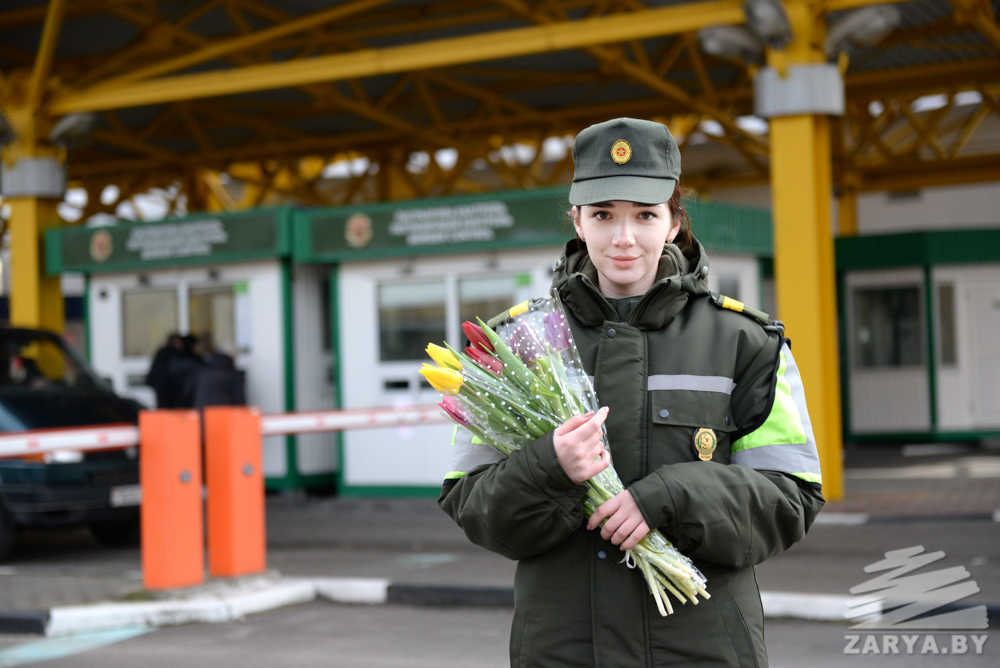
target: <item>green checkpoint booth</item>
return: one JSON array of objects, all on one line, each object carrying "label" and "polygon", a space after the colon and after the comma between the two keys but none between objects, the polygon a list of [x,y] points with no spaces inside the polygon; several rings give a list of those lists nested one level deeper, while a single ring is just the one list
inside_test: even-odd
[{"label": "green checkpoint booth", "polygon": [[[247,400],[266,413],[331,408],[336,405],[330,375],[332,360],[325,329],[327,277],[307,267],[293,267],[291,259],[293,208],[278,207],[223,214],[203,214],[151,223],[123,223],[101,227],[71,227],[49,231],[46,240],[47,268],[50,274],[79,273],[85,276],[85,317],[89,360],[100,375],[110,380],[116,392],[154,408],[156,396],[144,381],[154,355],[170,332],[210,334],[216,347],[233,354],[238,369],[245,371]],[[335,485],[336,439],[331,433],[269,438],[264,440],[263,468],[269,490]]]},{"label": "green checkpoint booth", "polygon": [[[171,331],[211,334],[217,346],[233,350],[238,368],[246,372],[248,401],[266,413],[344,408],[404,407],[437,403],[439,396],[419,374],[427,343],[446,341],[457,348],[464,344],[461,321],[489,317],[525,299],[547,295],[553,263],[573,234],[566,187],[305,210],[283,207],[100,227],[71,227],[50,231],[46,238],[47,266],[51,274],[83,273],[90,362],[122,394],[155,406],[153,391],[143,383],[154,353]],[[336,488],[341,494],[360,496],[436,496],[448,467],[452,427],[442,425],[265,438],[264,471],[268,489]],[[697,235],[711,255],[710,287],[764,311],[773,308],[770,215],[767,211],[694,200],[687,205]]]},{"label": "green checkpoint booth", "polygon": [[981,441],[1000,438],[1000,228],[917,232],[840,238],[836,242],[845,441],[913,443]]}]

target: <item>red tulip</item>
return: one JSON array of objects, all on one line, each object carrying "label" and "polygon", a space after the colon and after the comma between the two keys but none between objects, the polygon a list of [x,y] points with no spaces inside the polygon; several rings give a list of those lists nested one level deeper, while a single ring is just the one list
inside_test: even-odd
[{"label": "red tulip", "polygon": [[473,348],[480,348],[492,352],[494,351],[494,347],[483,332],[480,326],[469,321],[465,321],[462,326],[463,331],[468,338]]},{"label": "red tulip", "polygon": [[465,352],[469,357],[481,367],[497,376],[501,375],[503,368],[503,363],[485,351],[470,347],[466,347]]},{"label": "red tulip", "polygon": [[438,404],[449,417],[460,425],[469,426],[469,421],[468,416],[458,400],[451,396],[445,396]]}]

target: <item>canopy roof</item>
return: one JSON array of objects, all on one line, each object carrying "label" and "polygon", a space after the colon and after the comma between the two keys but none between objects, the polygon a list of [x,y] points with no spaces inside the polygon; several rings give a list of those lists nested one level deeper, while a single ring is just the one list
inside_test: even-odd
[{"label": "canopy roof", "polygon": [[[283,201],[320,205],[563,184],[571,177],[570,137],[588,124],[627,114],[666,122],[682,143],[685,182],[703,189],[766,181],[769,175],[767,123],[753,116],[753,78],[764,55],[726,58],[705,53],[696,38],[700,28],[746,23],[740,0],[552,0],[531,3],[520,0],[171,0],[6,0],[0,14],[0,113],[32,100],[32,71],[46,75],[35,97],[48,126],[68,114],[81,114],[79,137],[67,137],[70,180],[89,192],[82,214],[114,209],[123,200],[157,186],[175,205],[183,193],[189,210],[210,206],[236,208]],[[1000,36],[996,16],[1000,0],[921,0],[890,3],[900,11],[900,26],[874,46],[852,46],[829,57],[845,67],[847,111],[835,132],[833,181],[858,189],[910,189],[927,185],[1000,179]],[[818,17],[831,27],[873,2],[866,0],[826,0]],[[118,185],[118,198],[100,194],[109,182]],[[46,65],[46,34],[55,46],[50,66]]]}]

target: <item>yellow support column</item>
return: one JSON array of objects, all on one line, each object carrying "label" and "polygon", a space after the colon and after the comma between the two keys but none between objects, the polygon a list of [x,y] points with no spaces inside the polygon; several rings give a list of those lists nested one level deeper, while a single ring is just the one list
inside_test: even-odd
[{"label": "yellow support column", "polygon": [[844,173],[841,179],[841,188],[838,198],[838,217],[837,236],[844,237],[858,236],[857,190],[860,179],[857,173]]},{"label": "yellow support column", "polygon": [[776,296],[780,317],[784,321],[805,386],[822,467],[824,496],[832,501],[843,497],[842,426],[839,373],[833,238],[831,215],[832,191],[829,113],[816,113],[831,104],[825,97],[802,108],[801,96],[788,91],[803,81],[815,82],[817,75],[839,80],[826,66],[821,19],[806,2],[792,1],[786,3],[794,38],[785,50],[769,52],[769,81],[758,90],[758,100],[770,113],[771,168],[774,226]]},{"label": "yellow support column", "polygon": [[60,225],[57,209],[65,187],[65,172],[59,150],[55,147],[43,145],[39,141],[36,116],[26,108],[4,110],[5,114],[16,134],[15,141],[4,149],[2,156],[2,184],[4,199],[11,207],[10,229],[11,271],[10,320],[12,326],[47,329],[61,334],[64,330],[64,309],[59,277],[50,277],[45,274],[44,235],[47,230]]}]

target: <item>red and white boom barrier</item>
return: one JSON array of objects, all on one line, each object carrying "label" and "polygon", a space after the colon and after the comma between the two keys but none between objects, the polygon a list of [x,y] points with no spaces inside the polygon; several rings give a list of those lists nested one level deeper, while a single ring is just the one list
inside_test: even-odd
[{"label": "red and white boom barrier", "polygon": [[139,427],[132,425],[107,425],[109,426],[46,430],[42,430],[0,434],[0,458],[19,457],[62,450],[99,450],[129,447],[138,445],[140,441]]},{"label": "red and white boom barrier", "polygon": [[[146,589],[167,589],[202,584],[205,571],[204,520],[208,526],[208,570],[213,577],[236,577],[261,572],[266,568],[265,516],[262,439],[267,436],[449,423],[435,405],[404,408],[377,408],[261,415],[257,409],[248,407],[208,407],[202,413],[192,410],[140,411],[139,425],[116,425],[0,434],[0,459],[64,450],[83,451],[142,446],[140,464],[143,581]],[[208,492],[206,506],[202,490],[202,471]]]},{"label": "red and white boom barrier", "polygon": [[260,418],[261,435],[266,436],[336,431],[436,424],[445,424],[448,420],[436,405],[406,408],[352,409],[334,411],[306,412],[263,415]]}]

